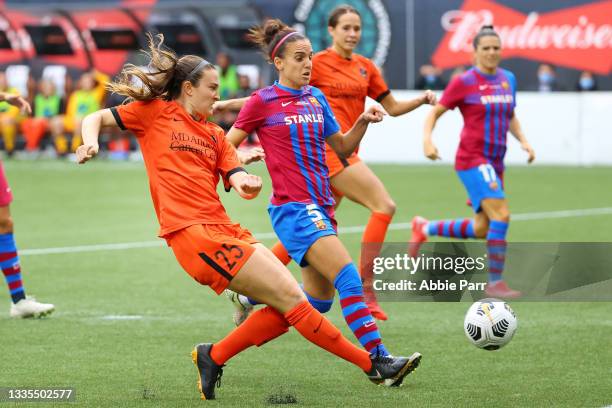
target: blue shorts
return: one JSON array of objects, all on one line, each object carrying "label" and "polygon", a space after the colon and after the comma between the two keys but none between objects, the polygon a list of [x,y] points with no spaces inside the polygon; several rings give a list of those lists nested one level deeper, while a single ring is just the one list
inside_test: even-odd
[{"label": "blue shorts", "polygon": [[475,213],[482,211],[481,204],[482,200],[489,198],[505,199],[505,194],[503,188],[503,182],[496,172],[492,165],[488,164],[481,164],[479,166],[465,170],[458,170],[457,173],[465,187]]},{"label": "blue shorts", "polygon": [[276,234],[286,249],[289,254],[299,265],[303,267],[308,265],[304,257],[308,250],[319,238],[330,235],[337,235],[336,228],[337,224],[333,216],[333,206],[324,207],[313,204],[292,202],[277,206],[270,204],[268,208],[273,228]]}]

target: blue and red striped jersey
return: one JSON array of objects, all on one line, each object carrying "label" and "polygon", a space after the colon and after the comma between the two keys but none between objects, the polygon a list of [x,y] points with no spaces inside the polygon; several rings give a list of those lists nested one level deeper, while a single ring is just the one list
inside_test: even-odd
[{"label": "blue and red striped jersey", "polygon": [[516,103],[516,80],[514,74],[507,70],[498,68],[496,74],[485,74],[474,67],[463,74],[454,78],[446,88],[440,101],[442,105],[449,109],[459,108],[464,120],[459,147],[456,154],[455,169],[464,170],[483,164],[490,163],[499,174],[504,168],[503,160],[506,152],[506,138],[510,121],[513,116]]},{"label": "blue and red striped jersey", "polygon": [[311,203],[323,206],[333,205],[334,201],[330,189],[328,168],[325,161],[325,139],[339,131],[340,127],[323,93],[317,87],[305,86],[298,90],[285,87],[277,83],[254,92],[240,112],[234,126],[248,133],[256,132],[266,154],[266,165],[272,180],[273,192],[271,203],[276,206],[290,202]]}]

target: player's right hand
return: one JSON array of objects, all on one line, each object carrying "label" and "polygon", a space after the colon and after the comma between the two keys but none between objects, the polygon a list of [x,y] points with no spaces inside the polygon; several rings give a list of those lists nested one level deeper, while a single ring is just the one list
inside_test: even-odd
[{"label": "player's right hand", "polygon": [[77,148],[76,152],[77,164],[83,164],[97,155],[99,150],[99,145],[82,145]]},{"label": "player's right hand", "polygon": [[436,146],[430,141],[425,141],[424,144],[424,152],[425,156],[431,160],[435,161],[436,160],[440,160],[441,158],[438,153],[438,150]]},{"label": "player's right hand", "polygon": [[245,151],[239,150],[237,152],[238,158],[242,164],[247,165],[253,162],[261,161],[265,160],[265,151],[261,148],[254,148]]}]

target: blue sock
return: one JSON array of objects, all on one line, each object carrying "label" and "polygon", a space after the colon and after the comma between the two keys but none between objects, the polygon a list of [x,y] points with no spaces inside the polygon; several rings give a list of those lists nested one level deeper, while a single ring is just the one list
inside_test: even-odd
[{"label": "blue sock", "polygon": [[19,262],[16,246],[14,240],[13,233],[7,234],[0,234],[0,267],[5,277],[12,300],[14,304],[26,297],[22,282],[21,272]]},{"label": "blue sock", "polygon": [[334,285],[338,291],[343,315],[349,327],[353,332],[363,347],[372,354],[377,353],[383,355],[389,354],[383,344],[377,325],[364,301],[363,289],[361,280],[357,269],[353,263],[349,263],[341,269],[334,281]]},{"label": "blue sock", "polygon": [[333,302],[333,298],[328,300],[324,300],[315,298],[310,295],[304,290],[302,285],[302,289],[308,300],[311,305],[317,310],[321,313],[325,313],[329,311],[331,309]]},{"label": "blue sock", "polygon": [[427,235],[432,236],[438,236],[462,238],[475,238],[474,227],[474,219],[458,219],[456,220],[451,220],[429,221],[427,228]]},{"label": "blue sock", "polygon": [[502,278],[502,273],[504,268],[507,244],[506,239],[507,232],[509,225],[507,222],[492,220],[489,225],[489,229],[487,235],[487,248],[489,260],[489,282],[494,283],[500,281]]}]

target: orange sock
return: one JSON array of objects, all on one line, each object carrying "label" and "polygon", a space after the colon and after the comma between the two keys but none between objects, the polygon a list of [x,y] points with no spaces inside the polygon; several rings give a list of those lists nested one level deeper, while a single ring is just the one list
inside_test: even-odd
[{"label": "orange sock", "polygon": [[[372,269],[372,265],[373,259],[379,255],[387,232],[388,227],[392,220],[392,216],[384,213],[373,212],[366,226],[362,239],[362,250],[359,270],[363,281],[371,284],[373,274]],[[367,290],[372,288],[364,288]]]},{"label": "orange sock", "polygon": [[305,301],[288,312],[284,316],[269,306],[255,312],[243,323],[231,332],[223,339],[213,345],[211,352],[211,357],[217,364],[221,365],[240,352],[253,345],[260,346],[273,339],[287,332],[290,325],[294,326],[303,337],[322,348],[358,366],[364,371],[369,371],[371,367],[371,360],[368,352],[355,346],[342,335],[339,330],[326,319],[306,301]]},{"label": "orange sock", "polygon": [[211,351],[211,357],[217,364],[221,365],[234,356],[249,347],[254,345],[258,347],[275,338],[287,332],[289,327],[288,323],[281,313],[268,306],[262,309],[256,311],[245,321],[239,326],[231,332],[223,339],[214,344]]},{"label": "orange sock", "polygon": [[312,306],[308,301],[304,301],[285,314],[287,321],[304,337],[311,342],[333,354],[350,362],[359,367],[364,371],[369,371],[372,367],[369,352],[357,347],[343,336],[339,330],[316,310]]},{"label": "orange sock", "polygon": [[273,253],[284,265],[288,265],[290,263],[291,259],[291,258],[287,251],[283,245],[280,241],[277,241],[271,249]]}]

